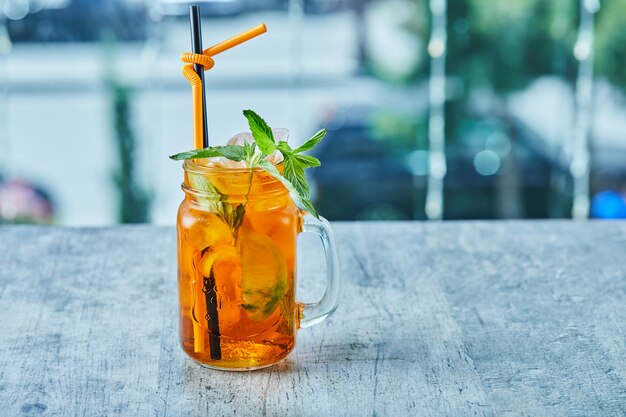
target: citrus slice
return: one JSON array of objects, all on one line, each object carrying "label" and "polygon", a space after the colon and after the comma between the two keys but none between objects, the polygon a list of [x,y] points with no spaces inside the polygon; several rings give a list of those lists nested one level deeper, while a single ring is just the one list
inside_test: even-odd
[{"label": "citrus slice", "polygon": [[[199,273],[204,277],[208,277],[213,276],[216,289],[218,311],[219,328],[221,336],[234,337],[237,330],[237,325],[240,319],[241,313],[240,303],[241,303],[240,285],[241,279],[241,269],[237,249],[231,245],[217,245],[204,250],[197,267]],[[200,291],[204,293],[205,289],[203,287]],[[205,294],[200,294],[201,299]]]},{"label": "citrus slice", "polygon": [[203,212],[194,209],[190,209],[185,213],[181,213],[181,219],[180,224],[185,242],[195,250],[202,250],[210,246],[218,244],[229,244],[232,240],[232,233],[226,224],[214,214]]},{"label": "citrus slice", "polygon": [[211,269],[226,263],[229,264],[238,264],[238,256],[235,246],[221,244],[210,247],[203,251],[202,257],[198,266],[198,270],[201,274],[203,276],[207,277],[211,275]]},{"label": "citrus slice", "polygon": [[239,251],[242,273],[242,308],[246,310],[250,319],[256,321],[264,320],[275,311],[287,288],[287,268],[285,259],[282,253],[271,238],[263,234],[247,228],[243,228],[240,233],[239,240]]}]

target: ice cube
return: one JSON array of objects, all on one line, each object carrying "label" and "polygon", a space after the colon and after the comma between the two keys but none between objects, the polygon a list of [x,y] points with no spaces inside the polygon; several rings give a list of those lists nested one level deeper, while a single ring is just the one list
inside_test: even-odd
[{"label": "ice cube", "polygon": [[229,168],[233,169],[240,168],[247,168],[247,165],[245,161],[233,161],[228,159],[224,157],[210,157],[212,158],[207,158],[197,161],[202,165],[209,167],[222,168]]},{"label": "ice cube", "polygon": [[[229,145],[242,145],[246,142],[251,144],[254,143],[254,138],[250,132],[242,132],[232,137],[227,143]],[[289,136],[289,130],[284,128],[273,128],[272,130],[276,143],[283,141],[287,141]],[[266,159],[273,164],[276,165],[283,161],[283,156],[278,150],[267,156]]]}]

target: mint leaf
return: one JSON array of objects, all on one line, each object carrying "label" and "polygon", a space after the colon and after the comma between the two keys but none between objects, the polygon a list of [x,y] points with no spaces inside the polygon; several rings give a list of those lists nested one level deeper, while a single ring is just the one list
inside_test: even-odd
[{"label": "mint leaf", "polygon": [[284,177],[293,184],[301,197],[307,199],[310,197],[310,190],[304,170],[304,168],[292,154],[284,154]]},{"label": "mint leaf", "polygon": [[251,110],[244,110],[242,114],[247,118],[250,129],[258,147],[265,155],[269,155],[277,149],[272,130],[264,120],[257,114]]},{"label": "mint leaf", "polygon": [[306,155],[298,155],[293,155],[293,157],[301,164],[306,168],[315,167],[321,166],[321,162],[316,158],[312,156]]},{"label": "mint leaf", "polygon": [[250,160],[254,155],[256,148],[256,144],[252,144],[245,141],[243,145],[245,157],[246,160]]},{"label": "mint leaf", "polygon": [[[259,161],[258,166],[265,171],[281,182],[290,192],[296,203],[302,207],[316,217],[319,218],[319,215],[308,198],[308,194],[305,196],[301,195],[300,191],[287,179],[282,175],[280,173],[276,167],[267,160],[263,159]],[[308,190],[308,184],[307,187]]]},{"label": "mint leaf", "polygon": [[236,207],[229,203],[222,192],[217,188],[203,175],[194,173],[189,175],[189,183],[192,188],[208,194],[213,198],[206,198],[198,199],[198,204],[206,210],[216,214],[231,230],[232,235],[236,239],[238,231],[243,222],[245,214],[245,205],[241,204]]},{"label": "mint leaf", "polygon": [[273,164],[266,160],[263,159],[259,161],[258,166],[259,167],[271,175],[282,183],[294,196],[294,197],[299,198],[299,193],[291,183],[286,178],[282,176],[278,170]]},{"label": "mint leaf", "polygon": [[310,200],[306,199],[302,199],[301,203],[304,209],[319,219],[319,215],[313,205]]},{"label": "mint leaf", "polygon": [[218,150],[213,147],[212,148],[208,148],[188,151],[176,154],[169,156],[170,159],[177,160],[197,159],[202,158],[207,158],[212,157],[221,156]]},{"label": "mint leaf", "polygon": [[237,161],[237,162],[242,161],[245,157],[244,147],[236,145],[228,145],[224,146],[218,146],[184,152],[176,154],[170,156],[171,159],[176,160],[198,159],[222,156],[230,160]]},{"label": "mint leaf", "polygon": [[207,178],[201,175],[195,174],[190,174],[189,177],[189,182],[191,187],[199,191],[211,194],[217,196],[222,196],[221,192],[214,186],[211,184]]},{"label": "mint leaf", "polygon": [[321,129],[311,138],[299,147],[292,152],[296,153],[300,153],[311,149],[315,146],[325,137],[326,133],[326,129]]},{"label": "mint leaf", "polygon": [[239,162],[245,159],[246,155],[245,149],[243,146],[233,145],[227,145],[220,148],[221,156],[225,157],[230,160]]},{"label": "mint leaf", "polygon": [[233,215],[232,226],[231,226],[233,230],[237,231],[241,225],[242,225],[245,214],[245,210],[246,206],[245,204],[241,204],[234,210]]},{"label": "mint leaf", "polygon": [[291,153],[292,151],[292,149],[287,142],[283,141],[280,141],[277,146],[277,149],[282,152],[284,153],[285,152]]}]

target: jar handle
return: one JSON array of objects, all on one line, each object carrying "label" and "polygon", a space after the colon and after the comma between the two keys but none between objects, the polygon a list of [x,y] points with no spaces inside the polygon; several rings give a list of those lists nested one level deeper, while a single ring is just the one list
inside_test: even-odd
[{"label": "jar handle", "polygon": [[305,328],[320,323],[330,316],[336,309],[338,305],[340,294],[340,280],[339,253],[334,230],[330,223],[323,216],[318,219],[307,213],[303,219],[303,233],[313,233],[320,237],[325,253],[327,276],[327,285],[323,297],[316,303],[299,303],[298,316],[299,314],[299,328]]}]

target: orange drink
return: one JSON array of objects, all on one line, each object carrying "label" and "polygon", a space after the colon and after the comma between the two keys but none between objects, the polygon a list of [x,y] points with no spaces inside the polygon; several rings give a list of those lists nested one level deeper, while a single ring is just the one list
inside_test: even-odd
[{"label": "orange drink", "polygon": [[[184,351],[195,360],[210,367],[233,370],[261,368],[275,363],[286,357],[295,345],[295,335],[301,318],[299,312],[309,306],[298,307],[295,299],[296,255],[297,236],[308,223],[316,226],[320,232],[323,223],[299,210],[282,183],[260,169],[211,167],[189,160],[184,162],[185,178],[182,187],[186,197],[179,207],[177,223],[178,241],[178,276],[180,323],[180,342]],[[336,299],[330,305],[311,305],[311,319],[319,319],[322,313],[328,315],[336,307]],[[330,273],[336,274],[336,250],[328,263]]]}]

